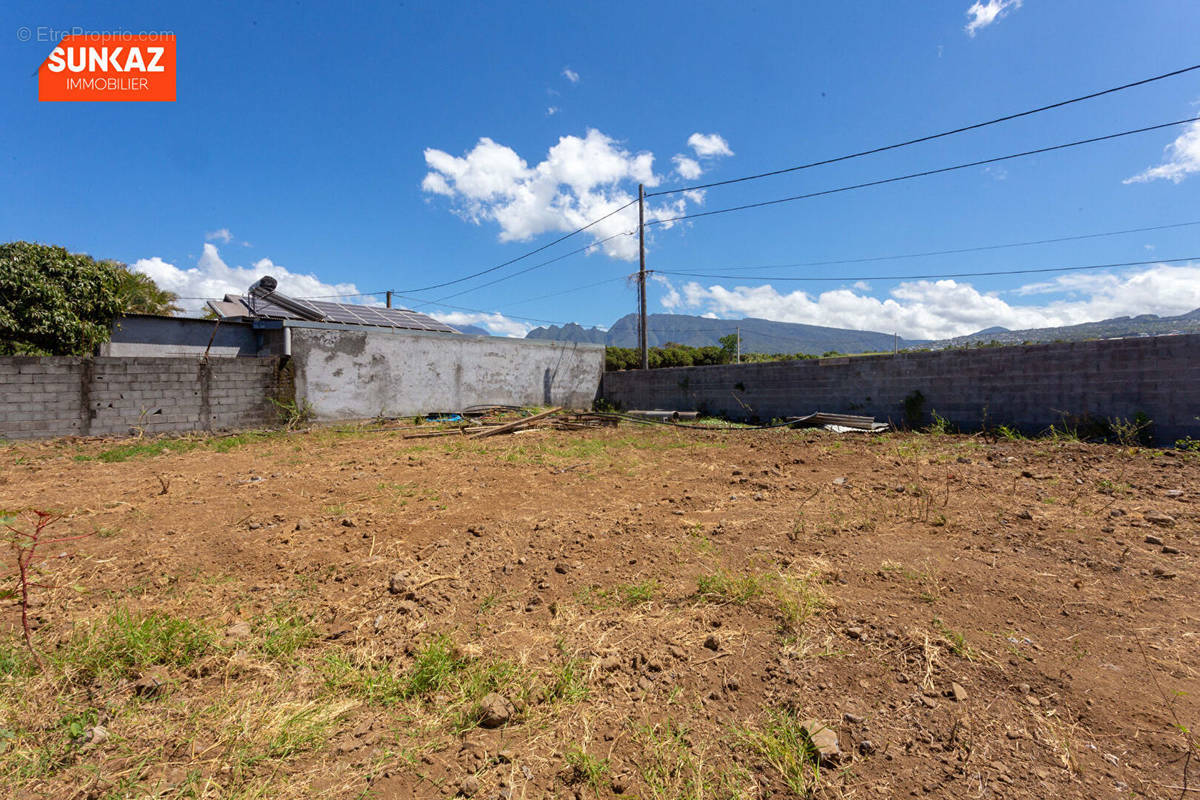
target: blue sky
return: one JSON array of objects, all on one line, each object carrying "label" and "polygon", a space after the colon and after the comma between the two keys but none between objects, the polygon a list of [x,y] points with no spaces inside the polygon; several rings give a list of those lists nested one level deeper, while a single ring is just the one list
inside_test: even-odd
[{"label": "blue sky", "polygon": [[[638,179],[663,189],[769,170],[909,139],[1199,63],[1200,4],[1187,0],[1141,3],[1059,0],[919,3],[419,3],[293,4],[255,3],[7,3],[0,12],[0,89],[5,116],[0,129],[0,240],[33,239],[128,262],[186,297],[240,290],[267,271],[297,296],[421,289],[515,258],[634,196]],[[650,229],[649,268],[731,275],[729,267],[839,260],[972,247],[1200,221],[1200,126],[1192,125],[929,178]],[[743,270],[744,279],[657,275],[650,294],[651,311],[768,318],[936,337],[998,325],[1015,328],[1141,313],[1175,314],[1200,306],[1200,261],[1099,271],[947,280],[857,280],[863,278],[1169,259],[1200,256],[1200,225],[1053,244],[868,263]],[[739,185],[652,199],[649,213],[661,217],[810,192],[1200,115],[1199,71],[1119,94],[902,150]],[[540,319],[606,325],[635,308],[632,237],[618,237],[590,251],[491,285],[482,285],[596,240],[582,234],[518,264],[452,287],[408,293],[407,305],[506,334],[521,334]],[[179,42],[177,103],[38,103],[35,71],[54,43],[38,40],[38,28],[171,30]],[[620,215],[595,229],[603,236],[628,230],[633,219]],[[775,277],[837,278],[821,283],[775,281]]]}]

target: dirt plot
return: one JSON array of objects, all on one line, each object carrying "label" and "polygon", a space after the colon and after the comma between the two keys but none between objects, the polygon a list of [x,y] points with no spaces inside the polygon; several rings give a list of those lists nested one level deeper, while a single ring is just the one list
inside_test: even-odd
[{"label": "dirt plot", "polygon": [[[0,448],[0,509],[42,508],[64,514],[46,534],[88,537],[43,549],[30,612],[43,669],[24,650],[17,611],[6,610],[0,641],[0,794],[10,797],[445,797],[512,798],[1021,797],[1186,797],[1200,787],[1200,754],[1192,731],[1200,720],[1200,631],[1196,560],[1200,552],[1200,462],[1194,454],[1054,441],[998,441],[944,435],[841,435],[789,430],[710,432],[623,426],[617,430],[532,432],[471,442],[458,437],[406,441],[404,431],[365,428],[198,439],[26,444]],[[7,555],[5,590],[16,585]]]}]

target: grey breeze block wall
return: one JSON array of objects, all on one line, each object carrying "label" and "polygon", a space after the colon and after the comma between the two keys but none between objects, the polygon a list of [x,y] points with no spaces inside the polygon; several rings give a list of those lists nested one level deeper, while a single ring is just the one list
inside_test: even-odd
[{"label": "grey breeze block wall", "polygon": [[596,396],[604,366],[604,347],[596,345],[411,331],[363,331],[316,327],[290,327],[292,361],[295,371],[295,395],[298,403],[308,402],[317,420],[357,419],[460,410],[476,404],[555,405],[578,408],[590,407]]},{"label": "grey breeze block wall", "polygon": [[270,398],[275,396],[279,385],[279,360],[274,358],[212,359],[206,363],[196,358],[180,357],[0,357],[0,439],[45,438],[70,435],[127,435],[139,428],[149,433],[228,429],[259,426],[277,421],[278,413]]},{"label": "grey breeze block wall", "polygon": [[1064,414],[1127,419],[1142,411],[1153,420],[1155,443],[1168,444],[1185,436],[1200,437],[1200,335],[1168,336],[799,361],[609,372],[603,378],[602,397],[625,409],[701,409],[735,418],[767,420],[819,411],[862,414],[901,423],[905,418],[904,399],[916,390],[924,396],[925,421],[933,410],[965,429],[979,428],[986,410],[988,424],[1010,424],[1031,432],[1062,422]]}]

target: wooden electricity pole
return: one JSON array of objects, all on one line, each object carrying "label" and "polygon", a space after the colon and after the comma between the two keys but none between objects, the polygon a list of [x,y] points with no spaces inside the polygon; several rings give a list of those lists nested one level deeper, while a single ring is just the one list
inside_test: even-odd
[{"label": "wooden electricity pole", "polygon": [[390,309],[392,306],[392,298],[393,294],[392,290],[386,290],[386,307]]},{"label": "wooden electricity pole", "polygon": [[645,244],[644,237],[644,186],[639,184],[638,210],[639,214],[639,249],[640,267],[638,275],[639,305],[639,344],[641,369],[648,369],[647,305],[646,292]]}]

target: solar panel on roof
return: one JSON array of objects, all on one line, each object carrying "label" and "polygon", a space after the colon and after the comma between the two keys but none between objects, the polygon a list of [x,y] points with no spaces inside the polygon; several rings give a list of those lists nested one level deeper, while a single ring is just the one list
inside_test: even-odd
[{"label": "solar panel on roof", "polygon": [[288,297],[277,292],[267,295],[239,299],[258,317],[273,319],[290,319],[420,330],[438,332],[459,333],[456,329],[421,313],[405,309],[391,309],[351,304],[322,301],[306,301]]}]

